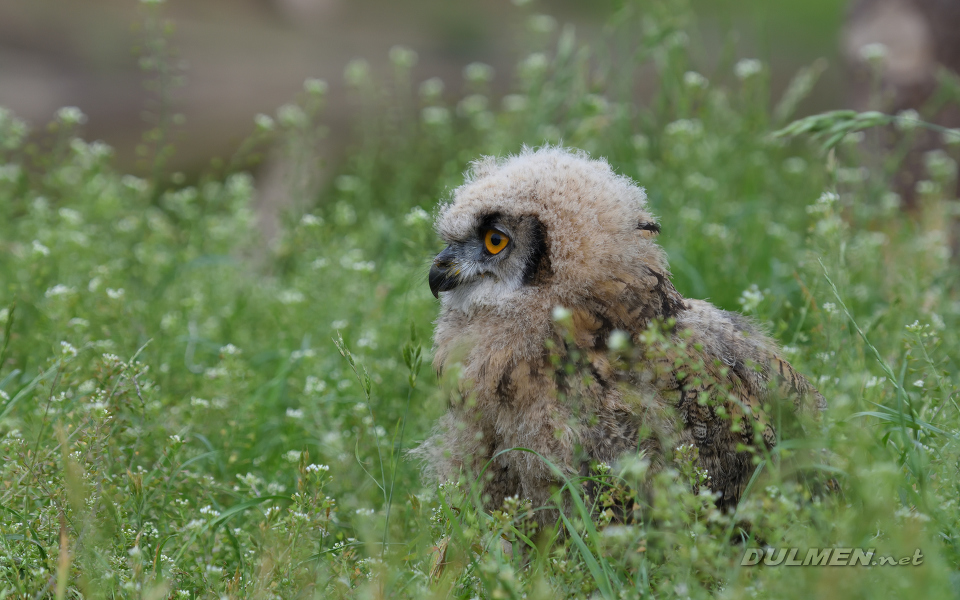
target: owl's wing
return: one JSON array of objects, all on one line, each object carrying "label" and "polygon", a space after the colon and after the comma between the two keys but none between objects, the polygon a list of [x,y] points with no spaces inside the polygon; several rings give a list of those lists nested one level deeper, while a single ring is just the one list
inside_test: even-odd
[{"label": "owl's wing", "polygon": [[777,345],[749,320],[741,315],[721,310],[703,301],[685,300],[685,310],[678,314],[676,330],[663,343],[669,350],[665,355],[681,393],[676,407],[685,426],[680,438],[694,442],[698,449],[701,466],[708,470],[712,479],[710,487],[722,495],[718,504],[729,507],[736,504],[755,468],[752,461],[756,451],[771,450],[785,432],[777,430],[785,421],[778,412],[782,399],[795,413],[808,412],[816,415],[827,406],[824,398],[807,379],[783,358]]},{"label": "owl's wing", "polygon": [[772,379],[778,386],[782,396],[793,398],[795,410],[800,411],[812,411],[814,418],[826,409],[827,405],[824,397],[810,382],[807,378],[798,372],[784,359],[778,354],[774,354],[770,362],[770,368],[772,375]]},{"label": "owl's wing", "polygon": [[[746,317],[719,309],[708,302],[683,298],[673,287],[667,275],[648,268],[631,277],[621,273],[596,289],[597,301],[573,312],[573,331],[576,345],[601,358],[593,361],[600,366],[606,355],[606,342],[615,328],[628,332],[635,343],[633,354],[614,368],[621,383],[625,384],[627,401],[635,417],[646,424],[653,415],[676,413],[679,429],[673,436],[666,432],[663,441],[697,446],[700,466],[710,472],[710,488],[721,494],[718,505],[734,507],[755,467],[752,460],[757,451],[769,450],[778,442],[780,417],[774,410],[774,400],[790,399],[793,410],[814,409],[814,414],[824,409],[826,402],[809,381],[784,360],[777,345]],[[597,367],[590,370],[602,381],[607,369]],[[665,417],[660,420],[668,424],[672,419]]]}]

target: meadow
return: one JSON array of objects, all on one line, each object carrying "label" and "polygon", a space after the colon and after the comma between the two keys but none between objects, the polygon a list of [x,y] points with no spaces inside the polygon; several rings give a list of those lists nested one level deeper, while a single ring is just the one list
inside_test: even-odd
[{"label": "meadow", "polygon": [[[361,60],[346,65],[345,76],[362,108],[349,158],[316,194],[308,183],[322,164],[312,149],[323,134],[324,82],[311,80],[291,103],[257,119],[257,131],[236,156],[187,183],[163,171],[175,119],[164,113],[142,148],[153,175],[139,178],[113,170],[110,147],[81,139],[83,114],[68,107],[38,136],[5,109],[0,118],[0,598],[743,598],[957,597],[960,586],[960,430],[957,260],[949,249],[960,213],[956,190],[960,132],[941,131],[945,149],[927,153],[916,207],[906,211],[889,184],[924,115],[871,113],[836,112],[793,121],[822,68],[802,69],[782,97],[771,97],[768,67],[726,46],[713,71],[699,74],[692,60],[692,16],[682,3],[667,1],[622,6],[606,28],[603,43],[583,44],[571,28],[528,9],[517,9],[526,28],[515,74],[495,74],[482,63],[467,66],[462,82],[411,79],[416,54],[399,47],[391,51],[391,72],[375,73]],[[470,482],[425,482],[405,452],[426,437],[448,400],[430,365],[432,321],[439,309],[425,282],[431,258],[441,247],[432,230],[432,215],[475,158],[546,143],[585,149],[646,187],[679,292],[749,314],[771,330],[796,368],[815,381],[830,407],[804,438],[788,439],[763,460],[735,516],[718,512],[707,493],[695,494],[685,465],[656,477],[648,519],[624,525],[576,511],[553,531],[531,532],[528,506],[519,499],[490,514],[479,509]],[[256,184],[247,169],[272,144],[289,160],[297,209],[284,214],[278,239],[262,239],[252,211]],[[892,557],[924,556],[920,565],[836,567],[740,566],[745,549],[763,547],[865,548]],[[812,447],[843,493],[821,494],[782,468],[781,458]],[[594,474],[613,490],[644,478],[644,463],[628,461]],[[492,77],[510,77],[512,93],[498,99],[490,92]],[[161,97],[169,78],[157,62],[150,67]],[[633,93],[640,79],[655,92],[640,104]]]}]

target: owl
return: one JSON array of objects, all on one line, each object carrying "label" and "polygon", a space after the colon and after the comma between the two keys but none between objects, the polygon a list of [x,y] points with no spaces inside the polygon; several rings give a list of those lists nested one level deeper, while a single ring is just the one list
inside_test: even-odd
[{"label": "owl", "polygon": [[434,336],[434,366],[440,375],[456,372],[450,407],[433,434],[414,453],[425,461],[427,474],[442,480],[481,476],[482,498],[489,509],[516,495],[538,506],[548,505],[561,480],[545,459],[569,476],[588,473],[591,463],[614,464],[626,454],[641,455],[655,471],[669,465],[678,446],[696,447],[695,462],[721,509],[734,508],[755,468],[753,457],[778,441],[769,407],[781,398],[791,410],[823,411],[824,397],[783,359],[777,345],[746,317],[682,295],[672,286],[666,254],[656,242],[661,227],[647,208],[644,190],[627,177],[616,175],[607,163],[564,148],[546,147],[502,159],[484,158],[474,163],[450,202],[439,209],[435,230],[447,247],[433,259],[428,284],[441,303]]}]

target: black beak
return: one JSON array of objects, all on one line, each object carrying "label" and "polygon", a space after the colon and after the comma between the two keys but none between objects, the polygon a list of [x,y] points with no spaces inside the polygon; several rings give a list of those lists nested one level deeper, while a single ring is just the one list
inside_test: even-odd
[{"label": "black beak", "polygon": [[458,273],[454,259],[454,253],[450,246],[437,255],[429,272],[429,282],[430,288],[435,298],[439,298],[439,292],[448,291],[454,289],[459,283]]}]

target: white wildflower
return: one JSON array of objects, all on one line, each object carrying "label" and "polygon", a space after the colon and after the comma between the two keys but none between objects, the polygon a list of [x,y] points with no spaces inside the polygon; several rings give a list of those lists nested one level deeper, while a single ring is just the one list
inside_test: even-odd
[{"label": "white wildflower", "polygon": [[106,293],[109,298],[115,300],[123,298],[125,294],[125,290],[122,288],[113,289],[111,288],[107,288]]},{"label": "white wildflower", "polygon": [[445,86],[442,80],[438,77],[433,77],[422,82],[419,87],[419,93],[423,98],[432,100],[440,97],[444,90]]},{"label": "white wildflower", "polygon": [[895,512],[895,516],[903,518],[909,518],[914,519],[918,521],[925,522],[930,520],[929,516],[916,510],[912,510],[906,507],[902,507]]},{"label": "white wildflower", "polygon": [[303,419],[304,415],[304,411],[302,409],[288,408],[286,410],[286,416],[292,419],[299,420]]},{"label": "white wildflower", "polygon": [[942,331],[946,326],[945,322],[941,316],[937,313],[931,313],[930,315],[931,325],[933,329]]},{"label": "white wildflower", "polygon": [[418,56],[416,52],[408,48],[398,45],[391,47],[388,55],[391,63],[395,66],[402,69],[409,69],[416,65],[418,61]]},{"label": "white wildflower", "polygon": [[277,111],[277,119],[283,126],[293,128],[299,128],[305,126],[308,121],[308,117],[301,107],[294,104],[283,104]]},{"label": "white wildflower", "polygon": [[914,129],[921,124],[920,114],[915,110],[911,109],[907,109],[899,112],[896,116],[895,127],[901,131],[909,131]]},{"label": "white wildflower", "polygon": [[264,484],[265,482],[262,478],[249,472],[244,475],[237,474],[236,476],[239,481],[252,488],[256,488]]},{"label": "white wildflower", "polygon": [[749,288],[743,291],[738,301],[745,313],[749,313],[755,311],[762,302],[764,298],[764,294],[756,284],[752,284]]},{"label": "white wildflower", "polygon": [[404,218],[405,225],[410,226],[426,223],[430,221],[430,215],[421,206],[415,206]]},{"label": "white wildflower", "polygon": [[837,168],[837,181],[845,183],[855,183],[865,181],[869,175],[869,171],[864,167],[855,167],[851,168]]},{"label": "white wildflower", "polygon": [[635,150],[642,152],[648,150],[650,145],[649,138],[642,134],[634,134],[631,139],[632,144]]},{"label": "white wildflower", "polygon": [[311,348],[304,349],[300,349],[292,352],[290,356],[291,360],[294,361],[300,360],[306,358],[313,358],[316,354],[315,350]]},{"label": "white wildflower", "polygon": [[475,83],[482,83],[491,81],[494,75],[494,70],[492,66],[478,62],[474,62],[469,64],[464,68],[463,73],[464,78],[469,81]]},{"label": "white wildflower", "polygon": [[616,329],[611,332],[608,343],[610,349],[616,351],[625,349],[630,344],[630,338],[628,334],[622,330]]},{"label": "white wildflower", "polygon": [[487,97],[481,94],[471,94],[462,99],[457,106],[457,112],[462,116],[467,116],[476,115],[487,109],[489,101]]},{"label": "white wildflower", "polygon": [[923,195],[930,195],[937,194],[941,190],[941,186],[936,182],[928,180],[919,180],[914,187],[918,194]]},{"label": "white wildflower", "polygon": [[450,111],[444,107],[436,107],[432,106],[423,108],[421,112],[421,119],[426,125],[433,126],[443,125],[449,123],[450,119]]},{"label": "white wildflower", "polygon": [[816,202],[818,204],[830,205],[835,204],[839,199],[839,195],[836,193],[828,191],[823,192]]},{"label": "white wildflower", "polygon": [[902,203],[900,195],[895,192],[889,191],[881,196],[880,208],[885,212],[890,213],[899,210]]},{"label": "white wildflower", "polygon": [[742,59],[736,64],[734,69],[737,77],[743,81],[760,73],[762,69],[762,63],[756,59]]},{"label": "white wildflower", "polygon": [[344,70],[344,78],[349,86],[358,87],[370,79],[370,65],[365,59],[352,59],[346,66]]},{"label": "white wildflower", "polygon": [[697,190],[710,192],[717,188],[717,184],[715,180],[698,172],[695,172],[690,174],[685,178],[684,183],[687,188]]},{"label": "white wildflower", "polygon": [[228,372],[225,367],[220,366],[205,369],[204,374],[205,377],[212,380],[227,376]]},{"label": "white wildflower", "polygon": [[519,94],[509,94],[504,96],[501,101],[503,109],[508,112],[520,112],[526,109],[529,103],[527,96]]},{"label": "white wildflower", "polygon": [[942,140],[944,144],[949,145],[960,145],[960,128],[953,129],[948,129],[942,133]]},{"label": "white wildflower", "polygon": [[277,296],[279,302],[286,305],[297,304],[304,302],[306,298],[304,294],[298,290],[292,289],[280,291]]},{"label": "white wildflower", "polygon": [[806,212],[813,215],[818,214],[823,214],[828,213],[833,205],[837,203],[839,199],[839,195],[833,192],[825,191],[820,196],[815,202],[815,203],[806,207]]},{"label": "white wildflower", "polygon": [[237,355],[241,353],[241,350],[233,344],[228,343],[228,344],[220,348],[220,354],[225,355]]},{"label": "white wildflower", "polygon": [[698,89],[706,88],[708,84],[708,79],[699,73],[694,71],[689,71],[684,74],[684,84],[688,87]]},{"label": "white wildflower", "polygon": [[61,284],[56,285],[47,289],[44,295],[48,298],[56,297],[71,294],[75,291],[75,289]]},{"label": "white wildflower", "polygon": [[68,208],[64,207],[59,209],[58,213],[65,222],[72,225],[79,225],[83,220],[81,213],[73,209]]},{"label": "white wildflower", "polygon": [[272,130],[275,126],[274,119],[270,116],[262,113],[255,115],[254,121],[257,127],[262,130],[267,131]]},{"label": "white wildflower", "polygon": [[300,225],[307,227],[319,226],[323,223],[323,219],[317,216],[308,213],[303,215],[300,221]]},{"label": "white wildflower", "polygon": [[869,43],[860,47],[859,52],[861,58],[868,62],[881,62],[887,55],[888,50],[887,46],[881,43]]},{"label": "white wildflower", "polygon": [[19,178],[22,172],[22,168],[18,165],[14,164],[5,164],[0,166],[0,182],[11,183],[15,183]]},{"label": "white wildflower", "polygon": [[143,192],[147,191],[150,187],[148,180],[132,175],[124,175],[121,179],[121,183],[126,187],[134,191]]},{"label": "white wildflower", "polygon": [[700,210],[693,207],[684,207],[680,209],[679,216],[681,220],[695,222],[700,222],[702,219],[702,214]]},{"label": "white wildflower", "polygon": [[529,55],[520,62],[519,66],[519,70],[527,76],[534,76],[544,72],[549,66],[550,62],[545,53],[535,52]]},{"label": "white wildflower", "polygon": [[720,223],[708,223],[703,226],[703,232],[705,236],[715,238],[722,242],[728,241],[731,237],[730,229],[726,226]]},{"label": "white wildflower", "polygon": [[352,269],[356,271],[371,273],[375,271],[376,267],[376,263],[373,261],[357,261],[352,265]]},{"label": "white wildflower", "polygon": [[697,137],[703,132],[703,125],[698,119],[680,119],[666,125],[664,132],[668,135],[680,136]]},{"label": "white wildflower", "polygon": [[304,391],[307,394],[316,394],[323,393],[327,386],[325,381],[315,376],[306,376]]},{"label": "white wildflower", "polygon": [[33,240],[32,245],[32,249],[34,253],[46,256],[50,255],[50,249],[46,246],[37,240]]},{"label": "white wildflower", "polygon": [[324,95],[328,91],[329,87],[326,81],[318,78],[309,78],[304,81],[303,88],[308,94],[317,95]]},{"label": "white wildflower", "polygon": [[57,120],[66,125],[76,125],[85,123],[87,120],[87,116],[78,108],[74,106],[67,106],[59,109],[56,114]]},{"label": "white wildflower", "polygon": [[945,181],[952,180],[955,176],[957,172],[957,163],[943,149],[937,149],[925,153],[923,158],[925,167],[932,178],[939,181]]}]

